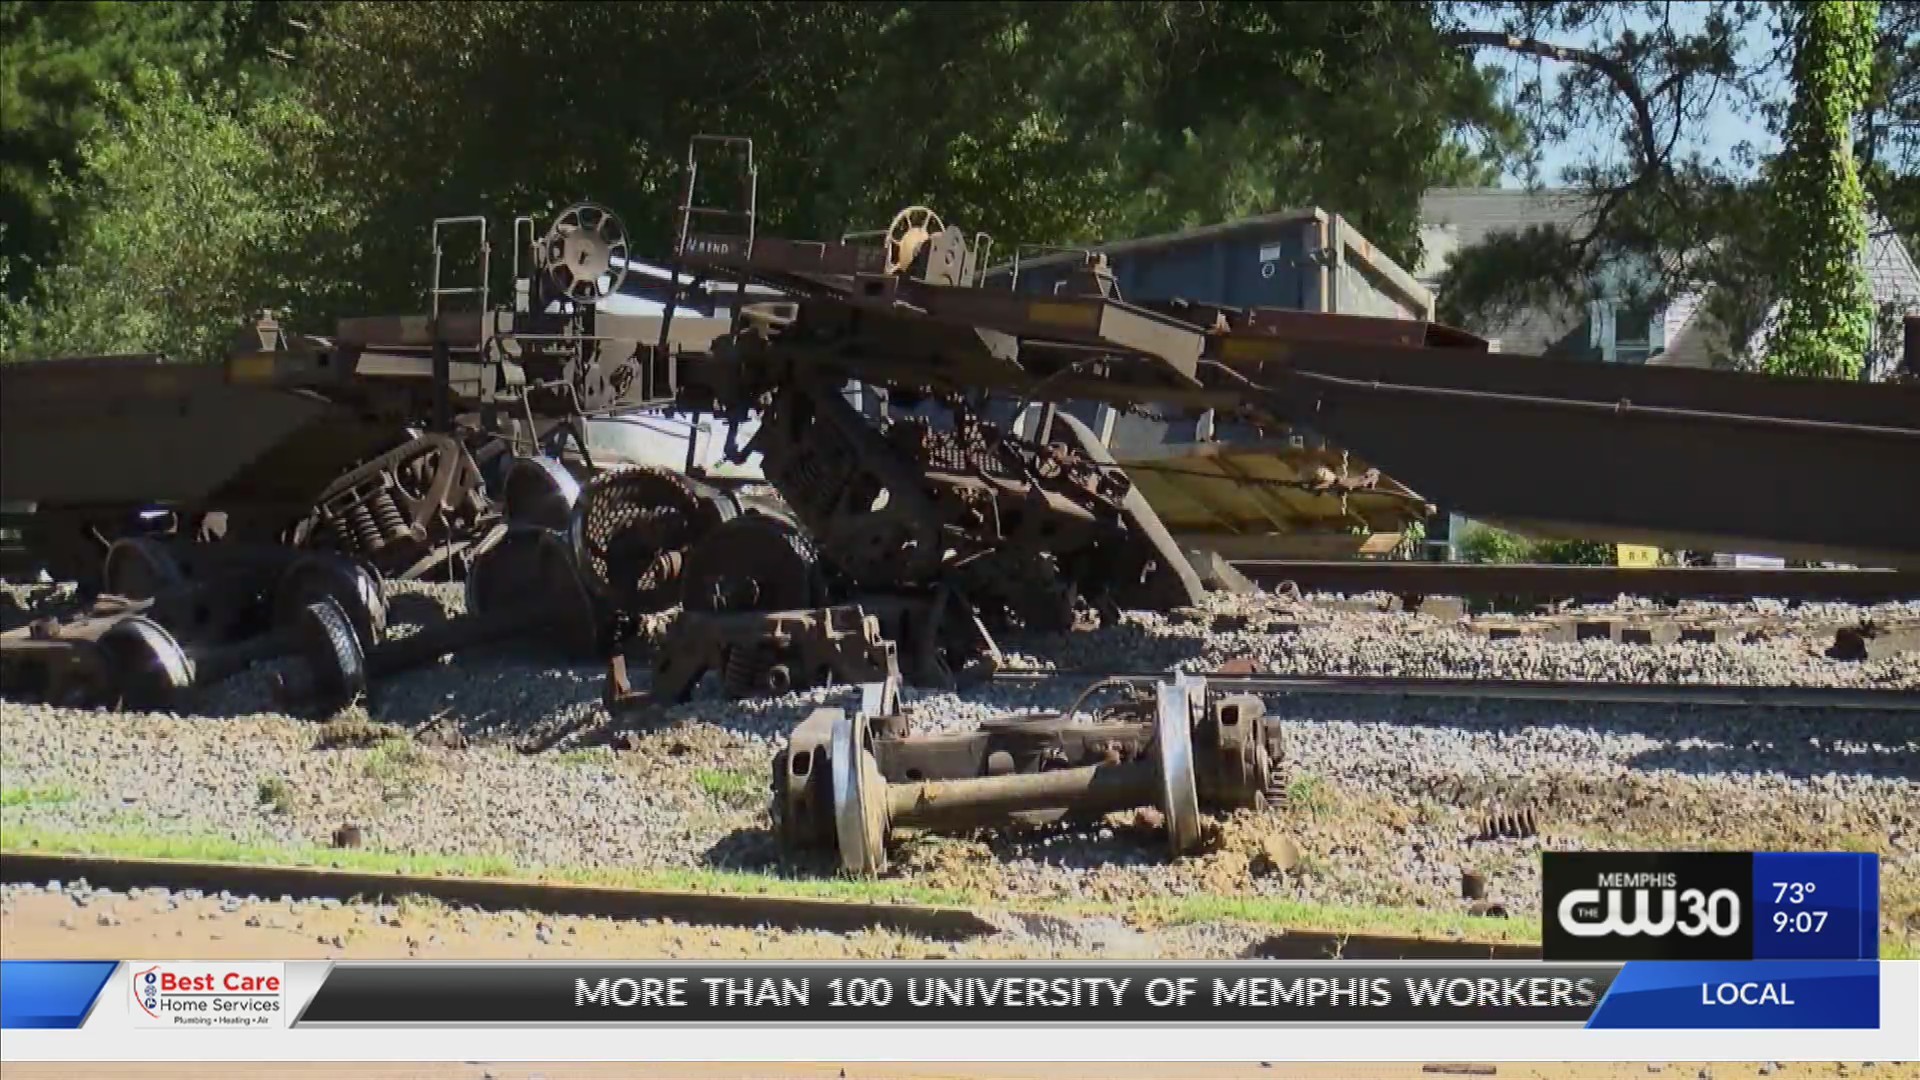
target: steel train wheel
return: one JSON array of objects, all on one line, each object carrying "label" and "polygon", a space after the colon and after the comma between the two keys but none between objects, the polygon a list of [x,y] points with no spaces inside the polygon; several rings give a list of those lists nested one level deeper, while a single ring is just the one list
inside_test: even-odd
[{"label": "steel train wheel", "polygon": [[816,608],[826,603],[827,592],[817,550],[809,539],[791,522],[767,514],[749,513],[720,525],[687,554],[682,574],[681,601],[686,610],[712,612],[759,610],[777,611]]}]

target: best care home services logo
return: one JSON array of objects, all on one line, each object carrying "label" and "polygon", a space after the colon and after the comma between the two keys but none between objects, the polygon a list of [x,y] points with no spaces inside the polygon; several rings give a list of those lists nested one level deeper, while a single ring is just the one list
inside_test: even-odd
[{"label": "best care home services logo", "polygon": [[285,1025],[285,965],[276,963],[164,963],[132,965],[130,1013],[137,1027],[280,1027]]}]

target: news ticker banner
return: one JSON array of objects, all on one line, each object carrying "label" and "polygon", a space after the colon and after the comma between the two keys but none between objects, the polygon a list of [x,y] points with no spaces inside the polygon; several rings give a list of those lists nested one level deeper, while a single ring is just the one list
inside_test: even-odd
[{"label": "news ticker banner", "polygon": [[449,963],[427,962],[145,963],[0,961],[0,1027],[53,1029],[140,1028],[204,1029],[399,1028],[640,1025],[705,1026],[849,1025],[857,1027],[1239,1025],[1535,1025],[1624,1030],[1861,1030],[1882,1026],[1879,962],[1789,960],[1592,963],[1466,962],[985,963],[968,961],[852,963]]}]

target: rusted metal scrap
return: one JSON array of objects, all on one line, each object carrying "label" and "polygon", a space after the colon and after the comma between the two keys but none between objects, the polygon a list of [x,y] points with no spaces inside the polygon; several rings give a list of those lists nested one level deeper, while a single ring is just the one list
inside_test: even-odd
[{"label": "rusted metal scrap", "polygon": [[248,639],[288,623],[307,602],[330,596],[342,609],[359,638],[372,644],[384,638],[387,609],[376,578],[356,560],[325,552],[304,552],[279,546],[236,543],[207,544],[154,537],[126,537],[110,545],[100,577],[106,595],[148,603],[145,613],[183,643],[216,645]]},{"label": "rusted metal scrap", "polygon": [[678,616],[656,650],[651,697],[659,703],[683,703],[708,671],[720,674],[724,694],[733,698],[782,693],[823,685],[873,682],[901,676],[895,644],[881,635],[880,620],[854,604],[807,611],[722,613],[685,611]]},{"label": "rusted metal scrap", "polygon": [[1163,818],[1173,855],[1189,854],[1201,847],[1200,809],[1263,808],[1274,795],[1282,751],[1277,722],[1267,717],[1257,696],[1209,694],[1203,679],[1180,676],[1155,688],[1153,700],[1124,702],[1088,724],[1057,716],[1007,718],[966,734],[926,736],[907,735],[893,683],[864,686],[859,709],[817,709],[797,727],[773,764],[774,809],[783,841],[793,848],[835,850],[843,869],[868,874],[885,867],[888,835],[895,826],[940,830],[1027,824],[1153,805]]},{"label": "rusted metal scrap", "polygon": [[870,594],[845,604],[809,609],[778,611],[716,611],[690,605],[679,613],[656,648],[649,702],[684,703],[707,673],[719,674],[723,693],[733,698],[783,693],[825,685],[866,683],[895,678],[916,686],[953,690],[991,677],[1001,663],[997,645],[965,602],[941,590],[930,596]]},{"label": "rusted metal scrap", "polygon": [[292,546],[336,551],[359,558],[389,579],[406,580],[463,574],[467,560],[505,532],[499,511],[483,489],[480,470],[464,442],[449,435],[428,432],[343,474],[321,491],[309,516],[295,525],[289,539]]},{"label": "rusted metal scrap", "polygon": [[43,616],[0,636],[0,683],[6,693],[77,706],[122,704],[143,709],[171,708],[188,691],[209,687],[258,663],[292,657],[315,671],[352,669],[363,643],[378,643],[386,628],[386,608],[374,578],[356,562],[327,554],[251,545],[170,544],[151,537],[128,537],[111,545],[100,578],[114,589],[61,616]]},{"label": "rusted metal scrap", "polygon": [[301,605],[284,622],[245,641],[223,645],[184,645],[150,614],[156,603],[109,596],[98,598],[84,613],[65,619],[45,618],[0,636],[0,689],[10,696],[34,697],[57,705],[157,710],[172,708],[190,691],[206,688],[263,661],[297,655],[314,672],[350,671],[359,654],[358,640],[347,615],[333,598],[321,596]]},{"label": "rusted metal scrap", "polygon": [[[73,358],[7,366],[0,374],[0,506],[4,506],[8,571],[29,574],[43,567],[94,592],[100,557],[115,538],[153,533],[330,550],[358,558],[387,578],[454,577],[501,532],[501,518],[565,530],[570,469],[594,472],[581,417],[634,400],[664,400],[653,373],[652,348],[597,327],[592,306],[610,293],[573,277],[582,267],[555,263],[558,251],[604,260],[625,243],[606,246],[600,228],[621,234],[617,219],[599,208],[574,207],[540,237],[529,222],[515,244],[515,262],[530,267],[514,311],[488,311],[484,229],[478,239],[480,283],[468,288],[432,283],[433,310],[426,315],[341,319],[332,338],[292,333],[266,312],[235,336],[224,364],[173,363],[160,356]],[[480,310],[442,310],[444,298],[477,295]],[[436,275],[445,231],[470,220],[434,223]],[[626,271],[612,264],[606,277],[616,285]],[[534,463],[498,469],[504,456]]]},{"label": "rusted metal scrap", "polygon": [[329,713],[371,693],[375,681],[434,662],[448,654],[513,639],[537,641],[555,648],[561,655],[580,661],[601,653],[601,619],[564,536],[543,528],[518,526],[476,560],[466,582],[467,614],[396,640],[360,646],[323,658],[338,661],[334,666],[314,666],[310,683],[287,685],[287,694]]}]

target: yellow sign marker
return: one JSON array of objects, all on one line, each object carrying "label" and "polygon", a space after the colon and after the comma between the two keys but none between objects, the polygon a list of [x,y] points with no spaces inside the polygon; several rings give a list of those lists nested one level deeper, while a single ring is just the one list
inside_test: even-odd
[{"label": "yellow sign marker", "polygon": [[1641,568],[1659,566],[1660,549],[1648,546],[1616,544],[1616,561],[1618,566]]}]

